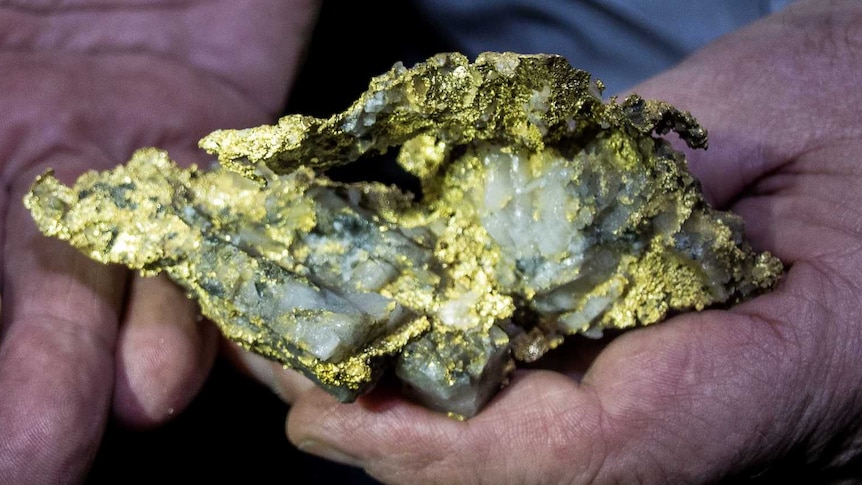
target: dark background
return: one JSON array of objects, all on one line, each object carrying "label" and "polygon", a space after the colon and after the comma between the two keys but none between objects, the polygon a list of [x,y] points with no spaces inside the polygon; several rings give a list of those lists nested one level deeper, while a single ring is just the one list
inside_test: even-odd
[{"label": "dark background", "polygon": [[[130,430],[113,421],[109,423],[105,438],[86,483],[172,483],[181,481],[227,483],[235,482],[248,483],[377,483],[360,470],[335,464],[298,451],[287,441],[284,429],[288,407],[269,390],[241,375],[226,362],[218,360],[204,388],[188,409],[163,427],[148,431]],[[449,50],[432,30],[420,20],[407,2],[349,2],[324,2],[307,57],[285,109],[285,113],[299,113],[325,117],[345,109],[365,89],[370,78],[386,71],[398,60],[409,66],[436,53]],[[376,165],[364,163],[339,175],[343,178],[390,178]]]}]

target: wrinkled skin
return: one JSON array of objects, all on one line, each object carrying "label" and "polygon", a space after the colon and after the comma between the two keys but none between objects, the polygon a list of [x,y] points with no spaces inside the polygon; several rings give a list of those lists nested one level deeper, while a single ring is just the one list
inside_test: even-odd
[{"label": "wrinkled skin", "polygon": [[316,0],[224,0],[203,2],[144,0],[124,2],[71,0],[62,2],[5,2],[0,11],[0,167],[4,190],[0,194],[0,242],[2,246],[2,325],[0,329],[0,483],[56,483],[80,481],[92,460],[111,412],[124,423],[140,426],[159,424],[186,407],[209,371],[218,342],[214,328],[196,321],[197,310],[180,291],[162,279],[142,280],[118,269],[93,263],[67,246],[40,236],[20,200],[36,174],[52,166],[67,183],[83,170],[111,168],[142,146],[163,146],[184,163],[208,161],[195,147],[198,138],[214,129],[261,124],[279,114],[318,8]]},{"label": "wrinkled skin", "polygon": [[[714,44],[676,68],[638,87],[637,92],[690,109],[711,132],[711,150],[693,155],[692,165],[713,202],[742,214],[756,249],[768,249],[791,265],[778,290],[730,310],[685,315],[656,326],[632,331],[593,351],[595,358],[561,358],[554,370],[522,370],[481,414],[459,423],[381,390],[354,404],[342,404],[298,376],[243,353],[241,360],[292,404],[287,427],[289,438],[307,451],[361,466],[385,482],[423,483],[694,482],[757,474],[773,461],[792,456],[792,464],[839,474],[859,459],[860,450],[861,290],[855,280],[862,267],[862,190],[862,126],[858,114],[862,99],[862,7],[857,0],[802,0],[792,8]],[[3,325],[0,329],[0,482],[71,481],[85,473],[113,404],[117,417],[141,425],[158,423],[188,402],[212,357],[213,333],[192,323],[196,310],[164,281],[129,279],[126,274],[88,262],[64,246],[38,236],[19,200],[31,181],[45,166],[56,166],[65,182],[85,168],[108,168],[144,144],[164,146],[180,160],[199,161],[192,147],[196,138],[214,128],[262,123],[275,114],[289,82],[295,61],[312,15],[300,14],[306,2],[194,2],[198,13],[186,19],[200,26],[251,16],[255,18],[229,29],[197,29],[187,35],[159,36],[160,22],[134,24],[150,34],[126,57],[135,30],[126,23],[124,38],[99,37],[100,21],[84,29],[58,21],[28,36],[6,36],[23,11],[0,9],[0,46],[23,43],[34,47],[2,50],[1,91],[22,96],[0,96],[0,150],[3,182]],[[176,17],[176,9],[159,10],[171,2],[153,2],[149,13]],[[89,54],[101,42],[125,43],[125,47]],[[225,67],[236,62],[250,63],[251,77]],[[60,44],[77,54],[53,55],[45,51]],[[219,55],[194,54],[205,40]],[[170,42],[180,47],[167,56],[155,52]],[[290,33],[274,42],[265,36],[275,31]],[[235,35],[217,44],[213,31]]]},{"label": "wrinkled skin", "polygon": [[804,468],[825,479],[839,477],[859,466],[862,362],[862,289],[857,279],[862,270],[862,90],[862,5],[857,1],[801,1],[788,10],[716,42],[672,70],[642,84],[635,91],[691,111],[710,131],[710,150],[692,155],[692,166],[713,203],[743,215],[754,247],[771,251],[789,264],[789,273],[775,291],[729,310],[682,315],[662,324],[629,332],[606,345],[589,364],[562,361],[558,370],[520,370],[511,384],[474,419],[459,423],[393,396],[376,393],[354,405],[342,404],[291,375],[280,382],[281,393],[293,403],[286,429],[292,441],[310,452],[360,466],[385,482],[414,483],[609,483],[703,483],[721,478],[758,475],[769,465]]}]

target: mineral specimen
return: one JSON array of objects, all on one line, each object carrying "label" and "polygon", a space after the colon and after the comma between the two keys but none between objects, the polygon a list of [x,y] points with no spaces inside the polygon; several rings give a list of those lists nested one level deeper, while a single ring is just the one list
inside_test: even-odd
[{"label": "mineral specimen", "polygon": [[[201,147],[219,158],[220,165],[208,170],[178,168],[162,150],[141,149],[128,164],[107,172],[84,174],[72,188],[61,185],[49,172],[38,179],[25,201],[43,233],[65,239],[97,261],[123,264],[149,275],[164,271],[200,303],[201,310],[230,340],[306,374],[341,400],[348,402],[371,387],[390,363],[411,394],[429,407],[467,417],[476,414],[503,384],[515,361],[534,361],[569,335],[601,336],[603,329],[620,329],[662,321],[670,312],[731,304],[771,287],[782,273],[782,264],[768,253],[756,254],[743,242],[740,218],[710,208],[704,201],[684,159],[661,135],[674,131],[693,148],[706,146],[706,133],[689,114],[662,103],[631,96],[622,102],[602,102],[601,85],[557,56],[484,53],[472,65],[462,54],[441,54],[408,70],[400,65],[372,80],[369,90],[344,112],[325,119],[290,114],[273,126],[215,132],[201,140]],[[421,198],[375,182],[338,183],[325,176],[328,168],[365,159],[398,146],[397,162],[421,181]]]}]

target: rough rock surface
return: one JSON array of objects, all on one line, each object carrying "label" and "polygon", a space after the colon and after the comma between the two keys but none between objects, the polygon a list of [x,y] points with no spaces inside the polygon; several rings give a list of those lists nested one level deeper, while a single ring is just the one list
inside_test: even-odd
[{"label": "rough rock surface", "polygon": [[[149,274],[164,272],[185,289],[227,337],[256,352],[301,371],[346,402],[371,387],[390,364],[413,396],[432,408],[467,417],[475,415],[503,383],[517,361],[534,361],[569,335],[601,336],[603,329],[658,323],[670,313],[731,304],[770,288],[782,274],[782,263],[767,253],[755,254],[744,241],[740,218],[708,207],[682,156],[660,137],[673,130],[692,147],[706,147],[706,133],[690,115],[666,104],[637,97],[603,103],[600,84],[558,56],[485,53],[472,63],[459,54],[441,54],[408,70],[400,65],[372,80],[369,90],[344,112],[323,120],[294,114],[271,126],[214,132],[201,141],[201,147],[218,156],[221,166],[208,170],[178,168],[162,150],[139,150],[128,164],[107,172],[84,174],[73,187],[64,187],[49,173],[39,177],[25,201],[43,233],[67,240],[97,261],[123,264]],[[422,199],[376,182],[336,183],[325,176],[325,169],[398,147],[398,163],[421,180]]]}]

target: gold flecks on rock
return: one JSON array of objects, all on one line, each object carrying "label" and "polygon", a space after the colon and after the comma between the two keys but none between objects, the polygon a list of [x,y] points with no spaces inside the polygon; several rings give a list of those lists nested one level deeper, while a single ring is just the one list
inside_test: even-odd
[{"label": "gold flecks on rock", "polygon": [[[368,90],[345,111],[326,119],[290,114],[271,126],[213,132],[199,146],[219,158],[219,167],[178,169],[165,152],[151,147],[137,151],[127,164],[110,171],[85,173],[72,188],[61,185],[50,172],[38,178],[24,201],[43,233],[66,240],[98,262],[122,264],[148,275],[164,272],[180,285],[230,340],[306,374],[340,399],[349,401],[372,387],[387,366],[392,366],[408,392],[430,407],[461,417],[474,416],[504,382],[515,361],[534,361],[574,333],[598,338],[604,329],[660,322],[668,313],[731,304],[773,287],[784,269],[769,253],[755,254],[743,240],[741,219],[706,205],[682,155],[660,137],[672,130],[693,148],[706,147],[707,134],[690,115],[667,104],[638,97],[602,102],[602,85],[558,56],[484,53],[472,64],[461,54],[440,54],[409,69],[399,64],[372,80]],[[397,148],[399,164],[421,182],[421,201],[395,187],[369,182],[345,184],[328,179],[326,169]]]}]

